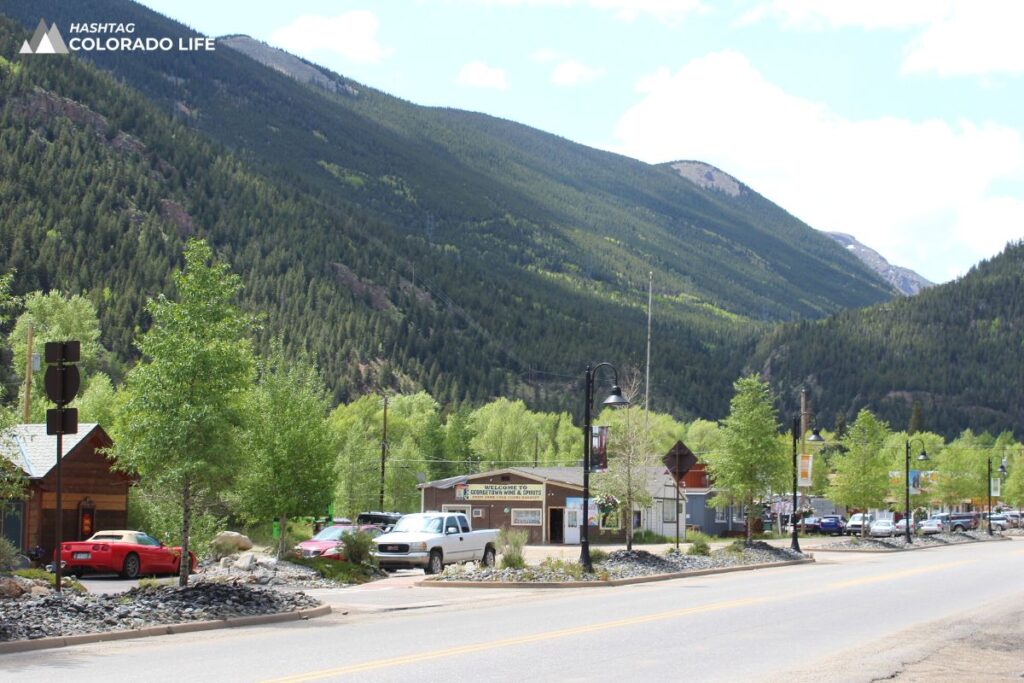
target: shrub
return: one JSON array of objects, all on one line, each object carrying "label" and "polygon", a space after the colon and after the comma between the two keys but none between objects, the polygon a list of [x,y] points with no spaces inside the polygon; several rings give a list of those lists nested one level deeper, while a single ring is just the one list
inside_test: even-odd
[{"label": "shrub", "polygon": [[608,557],[608,552],[601,549],[596,549],[592,548],[590,551],[590,555],[592,563],[600,563],[605,561]]},{"label": "shrub", "polygon": [[372,579],[377,570],[366,564],[356,564],[345,561],[328,560],[321,558],[313,558],[291,557],[288,561],[317,570],[323,578],[341,583],[352,584],[366,583]]},{"label": "shrub", "polygon": [[709,555],[711,550],[709,541],[711,537],[700,532],[692,532],[689,536],[688,540],[691,544],[686,554],[693,555]]},{"label": "shrub", "polygon": [[0,537],[0,571],[9,571],[13,569],[16,563],[18,554],[18,549],[4,537]]},{"label": "shrub", "polygon": [[565,574],[576,580],[582,580],[584,571],[583,566],[577,562],[563,560],[549,557],[544,560],[540,566],[540,570],[550,571],[559,574]]},{"label": "shrub", "polygon": [[736,539],[723,550],[735,554],[743,554],[746,547],[746,543],[745,539]]},{"label": "shrub", "polygon": [[345,556],[348,562],[359,565],[364,564],[374,564],[375,561],[371,551],[373,547],[373,538],[370,534],[363,532],[343,533],[341,540],[344,547]]},{"label": "shrub", "polygon": [[644,544],[656,544],[667,543],[672,540],[667,537],[646,529],[634,533],[633,538],[633,543]]},{"label": "shrub", "polygon": [[501,564],[502,568],[511,569],[520,569],[526,567],[522,552],[528,538],[528,534],[526,530],[504,527],[498,531],[497,540],[497,549],[502,557]]}]

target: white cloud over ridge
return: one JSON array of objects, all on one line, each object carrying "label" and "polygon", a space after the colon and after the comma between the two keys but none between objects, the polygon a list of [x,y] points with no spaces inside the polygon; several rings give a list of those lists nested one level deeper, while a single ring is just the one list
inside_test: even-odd
[{"label": "white cloud over ridge", "polygon": [[692,61],[674,73],[665,68],[637,82],[643,99],[623,114],[615,130],[620,152],[652,162],[692,158],[710,163],[735,176],[817,229],[850,233],[897,264],[911,267],[930,279],[942,282],[963,272],[974,262],[997,253],[1006,242],[1024,236],[1024,200],[999,195],[992,187],[1001,182],[1024,184],[1024,142],[1017,130],[996,124],[938,120],[914,121],[893,117],[856,120],[845,118],[823,104],[789,94],[763,77],[742,54],[724,50]]},{"label": "white cloud over ridge", "polygon": [[604,71],[600,69],[594,68],[572,59],[560,62],[554,69],[551,75],[551,82],[556,85],[563,86],[574,86],[589,83],[599,79],[604,75]]},{"label": "white cloud over ridge", "polygon": [[830,0],[773,0],[757,6],[742,18],[741,23],[752,23],[767,19],[775,20],[785,29],[812,31],[849,28],[868,30],[901,30],[915,32],[908,42],[901,70],[905,74],[933,73],[942,76],[976,76],[999,73],[1024,75],[1024,43],[1019,36],[1024,22],[1024,3],[1017,0],[858,0],[849,2]]},{"label": "white cloud over ridge", "polygon": [[481,61],[474,61],[466,64],[461,68],[456,78],[456,82],[459,86],[503,91],[508,89],[508,83],[506,73],[503,69],[492,67]]},{"label": "white cloud over ridge", "polygon": [[361,63],[377,63],[391,55],[392,49],[379,43],[377,37],[379,22],[375,14],[368,10],[358,10],[335,16],[328,16],[307,14],[298,17],[290,23],[275,30],[270,37],[270,44],[296,54],[308,57],[319,51],[335,53],[351,61]]}]

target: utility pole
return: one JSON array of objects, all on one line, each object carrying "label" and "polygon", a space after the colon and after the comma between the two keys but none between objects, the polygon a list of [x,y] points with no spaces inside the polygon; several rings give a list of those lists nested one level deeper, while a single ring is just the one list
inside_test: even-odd
[{"label": "utility pole", "polygon": [[539,443],[539,435],[535,434],[535,442],[533,464],[534,468],[538,467]]},{"label": "utility pole", "polygon": [[653,271],[649,271],[649,289],[648,312],[647,340],[646,357],[645,400],[644,426],[645,448],[648,435],[649,395],[650,381],[651,348],[652,328],[652,313],[653,291]]},{"label": "utility pole", "polygon": [[25,379],[25,389],[23,405],[23,423],[28,424],[30,420],[31,394],[32,384],[33,379],[32,375],[33,371],[33,354],[34,332],[33,324],[30,320],[28,324],[27,337],[27,349]]},{"label": "utility pole", "polygon": [[389,398],[386,391],[383,396],[383,423],[381,445],[380,485],[379,494],[379,510],[384,512],[385,480],[386,455],[388,446],[387,435],[387,413]]}]

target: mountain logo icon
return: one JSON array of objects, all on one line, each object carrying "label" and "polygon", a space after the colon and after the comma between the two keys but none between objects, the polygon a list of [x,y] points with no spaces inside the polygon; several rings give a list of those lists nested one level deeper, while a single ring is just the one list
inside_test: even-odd
[{"label": "mountain logo icon", "polygon": [[24,42],[19,54],[68,54],[69,52],[55,22],[48,30],[45,20],[41,19],[37,28],[31,39]]}]

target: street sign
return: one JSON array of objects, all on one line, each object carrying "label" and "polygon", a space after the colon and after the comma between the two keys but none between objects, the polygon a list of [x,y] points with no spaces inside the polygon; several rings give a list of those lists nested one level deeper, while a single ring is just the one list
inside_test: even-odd
[{"label": "street sign", "polygon": [[64,406],[73,401],[80,387],[80,375],[77,365],[48,365],[44,378],[44,382],[48,398],[59,406]]},{"label": "street sign", "polygon": [[66,363],[76,363],[80,361],[80,342],[76,340],[74,341],[52,342],[46,342],[44,349],[44,359],[47,364]]},{"label": "street sign", "polygon": [[697,464],[698,460],[691,450],[690,450],[682,441],[678,441],[663,458],[662,462],[673,476],[678,480],[688,472]]},{"label": "street sign", "polygon": [[75,434],[78,432],[78,410],[74,408],[47,409],[47,434],[52,435]]}]

